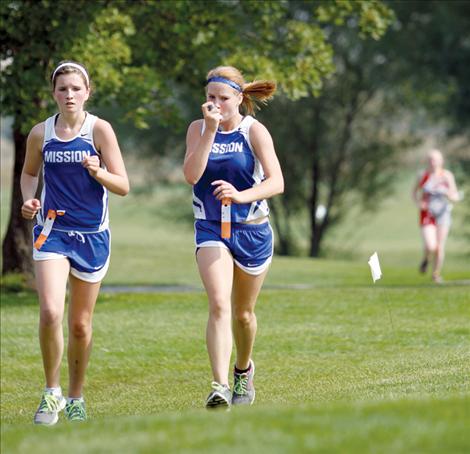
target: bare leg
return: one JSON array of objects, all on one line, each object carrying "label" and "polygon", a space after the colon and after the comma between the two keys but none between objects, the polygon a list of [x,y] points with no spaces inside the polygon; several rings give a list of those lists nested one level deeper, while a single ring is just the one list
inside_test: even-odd
[{"label": "bare leg", "polygon": [[440,278],[442,267],[444,262],[445,254],[445,247],[446,241],[449,231],[449,225],[442,225],[437,227],[437,243],[436,256],[434,264],[433,273],[433,279],[437,282],[441,282],[441,276]]},{"label": "bare leg", "polygon": [[71,299],[68,316],[69,331],[68,352],[69,378],[69,397],[81,397],[85,379],[85,374],[91,352],[92,342],[92,317],[101,282],[95,283],[88,283],[70,275],[70,287]]},{"label": "bare leg", "polygon": [[200,275],[207,293],[209,302],[209,315],[206,332],[206,342],[214,380],[222,385],[228,385],[228,375],[232,346],[231,319],[231,295],[233,279],[233,261],[229,250],[217,247],[208,247],[197,250],[197,261]]},{"label": "bare leg", "polygon": [[60,386],[60,368],[64,347],[62,323],[63,318],[65,301],[67,280],[70,268],[68,260],[64,259],[57,259],[41,261],[35,261],[35,271],[38,295],[40,304],[39,338],[47,387],[51,388]]},{"label": "bare leg", "polygon": [[254,311],[256,301],[267,273],[267,270],[260,275],[254,276],[246,273],[235,265],[234,275],[233,304],[233,320],[232,325],[234,337],[237,349],[236,366],[242,370],[247,369],[251,358],[257,329],[257,320]]},{"label": "bare leg", "polygon": [[421,231],[423,240],[424,248],[424,253],[423,262],[425,261],[427,262],[434,258],[437,248],[437,230],[435,225],[430,224],[422,227]]}]

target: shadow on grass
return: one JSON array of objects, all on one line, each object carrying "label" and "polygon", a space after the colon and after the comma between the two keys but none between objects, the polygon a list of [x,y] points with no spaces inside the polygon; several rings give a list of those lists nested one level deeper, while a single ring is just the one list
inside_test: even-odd
[{"label": "shadow on grass", "polygon": [[[192,293],[199,293],[204,292],[203,286],[173,284],[164,284],[160,285],[104,285],[101,287],[99,301],[101,296],[107,295],[128,294]],[[38,298],[36,293],[33,289],[6,286],[3,281],[0,296],[0,307],[29,306],[38,304]],[[373,285],[377,290],[382,289],[394,290],[407,289],[428,289],[433,288],[437,290],[444,289],[470,286],[470,280],[456,280],[452,281],[446,281],[440,284],[419,282],[415,284],[405,283],[401,284],[393,283],[388,284],[384,283],[377,283]],[[264,291],[280,291],[285,290],[298,291],[321,290],[331,288],[337,288],[337,285],[330,284],[266,284],[263,288]],[[367,289],[372,287],[372,284],[344,284],[340,286],[343,288]]]},{"label": "shadow on grass", "polygon": [[470,286],[470,280],[452,280],[454,281],[448,280],[450,281],[445,281],[439,284],[431,282],[429,283],[405,284],[399,285],[393,283],[391,284],[380,284],[375,286],[381,288],[396,288],[400,289],[407,288],[434,288],[436,289],[452,287],[461,287]]}]

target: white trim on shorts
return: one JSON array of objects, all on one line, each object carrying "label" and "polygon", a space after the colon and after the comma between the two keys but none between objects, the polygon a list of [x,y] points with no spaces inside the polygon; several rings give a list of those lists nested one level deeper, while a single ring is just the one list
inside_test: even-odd
[{"label": "white trim on shorts", "polygon": [[[272,255],[262,264],[256,267],[247,267],[242,264],[232,257],[233,260],[237,267],[241,269],[248,274],[255,276],[263,273],[271,264],[273,255]],[[219,247],[227,250],[232,255],[230,250],[223,242],[217,241],[207,241],[196,245],[196,251],[200,248]]]},{"label": "white trim on shorts", "polygon": [[196,250],[197,248],[208,247],[218,247],[226,249],[230,251],[230,250],[223,242],[219,241],[205,241],[205,242],[198,244],[196,244]]},{"label": "white trim on shorts", "polygon": [[[99,270],[95,272],[83,272],[76,269],[70,266],[70,274],[77,278],[86,282],[93,283],[99,282],[103,280],[108,270],[110,262],[110,253],[104,266]],[[66,255],[50,252],[39,251],[35,248],[33,248],[33,261],[41,261],[61,259],[69,259]]]}]

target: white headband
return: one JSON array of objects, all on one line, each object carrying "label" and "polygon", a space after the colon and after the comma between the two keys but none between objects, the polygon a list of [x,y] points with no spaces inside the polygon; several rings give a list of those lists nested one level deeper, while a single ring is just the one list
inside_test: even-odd
[{"label": "white headband", "polygon": [[75,63],[71,62],[67,62],[59,65],[54,71],[52,77],[52,81],[54,81],[55,76],[58,70],[59,70],[65,67],[72,67],[78,69],[84,76],[86,80],[87,86],[88,88],[89,86],[89,77],[85,69],[81,66]]}]

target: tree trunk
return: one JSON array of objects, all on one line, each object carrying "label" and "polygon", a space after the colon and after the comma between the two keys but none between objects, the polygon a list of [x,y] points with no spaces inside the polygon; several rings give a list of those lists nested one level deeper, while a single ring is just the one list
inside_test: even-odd
[{"label": "tree trunk", "polygon": [[324,224],[323,222],[319,223],[315,222],[314,229],[314,234],[312,238],[310,249],[310,257],[319,257],[320,253],[320,248],[324,230]]},{"label": "tree trunk", "polygon": [[[270,208],[273,214],[272,218],[274,227],[277,235],[278,243],[278,248],[276,251],[277,254],[283,256],[288,256],[292,254],[292,245],[293,241],[291,237],[291,232],[289,220],[289,216],[284,206],[282,198],[280,199],[282,200],[272,201]],[[285,221],[282,224],[281,220]]]},{"label": "tree trunk", "polygon": [[10,217],[7,231],[3,243],[2,255],[3,257],[3,267],[2,274],[13,273],[22,273],[27,279],[31,279],[33,275],[32,248],[32,229],[33,223],[22,218],[21,213],[21,208],[23,201],[21,193],[20,182],[21,174],[26,152],[26,144],[27,136],[22,133],[16,124],[13,133],[15,152],[15,157],[13,173],[13,181],[12,196],[10,210]]},{"label": "tree trunk", "polygon": [[321,106],[316,106],[314,109],[314,128],[311,147],[312,153],[311,182],[311,192],[309,208],[310,220],[310,244],[309,257],[318,257],[320,250],[320,243],[321,237],[318,230],[318,224],[316,218],[319,196],[319,184],[321,177],[321,173],[319,151],[319,145],[320,139],[318,135],[320,128],[318,127],[320,120],[320,114]]},{"label": "tree trunk", "polygon": [[[317,135],[315,144],[312,148],[314,152],[312,168],[312,192],[310,213],[311,227],[311,234],[310,257],[319,257],[322,238],[327,230],[333,222],[330,216],[331,210],[341,192],[337,185],[341,175],[341,170],[345,160],[347,148],[352,135],[352,124],[357,112],[358,96],[356,94],[351,102],[345,118],[345,122],[342,131],[340,142],[338,145],[338,155],[327,175],[328,181],[328,193],[325,217],[321,220],[316,220],[316,212],[318,204],[318,183],[321,177],[321,172],[317,155],[318,151],[318,135]],[[317,125],[321,115],[317,109],[316,114],[315,122]]]}]

